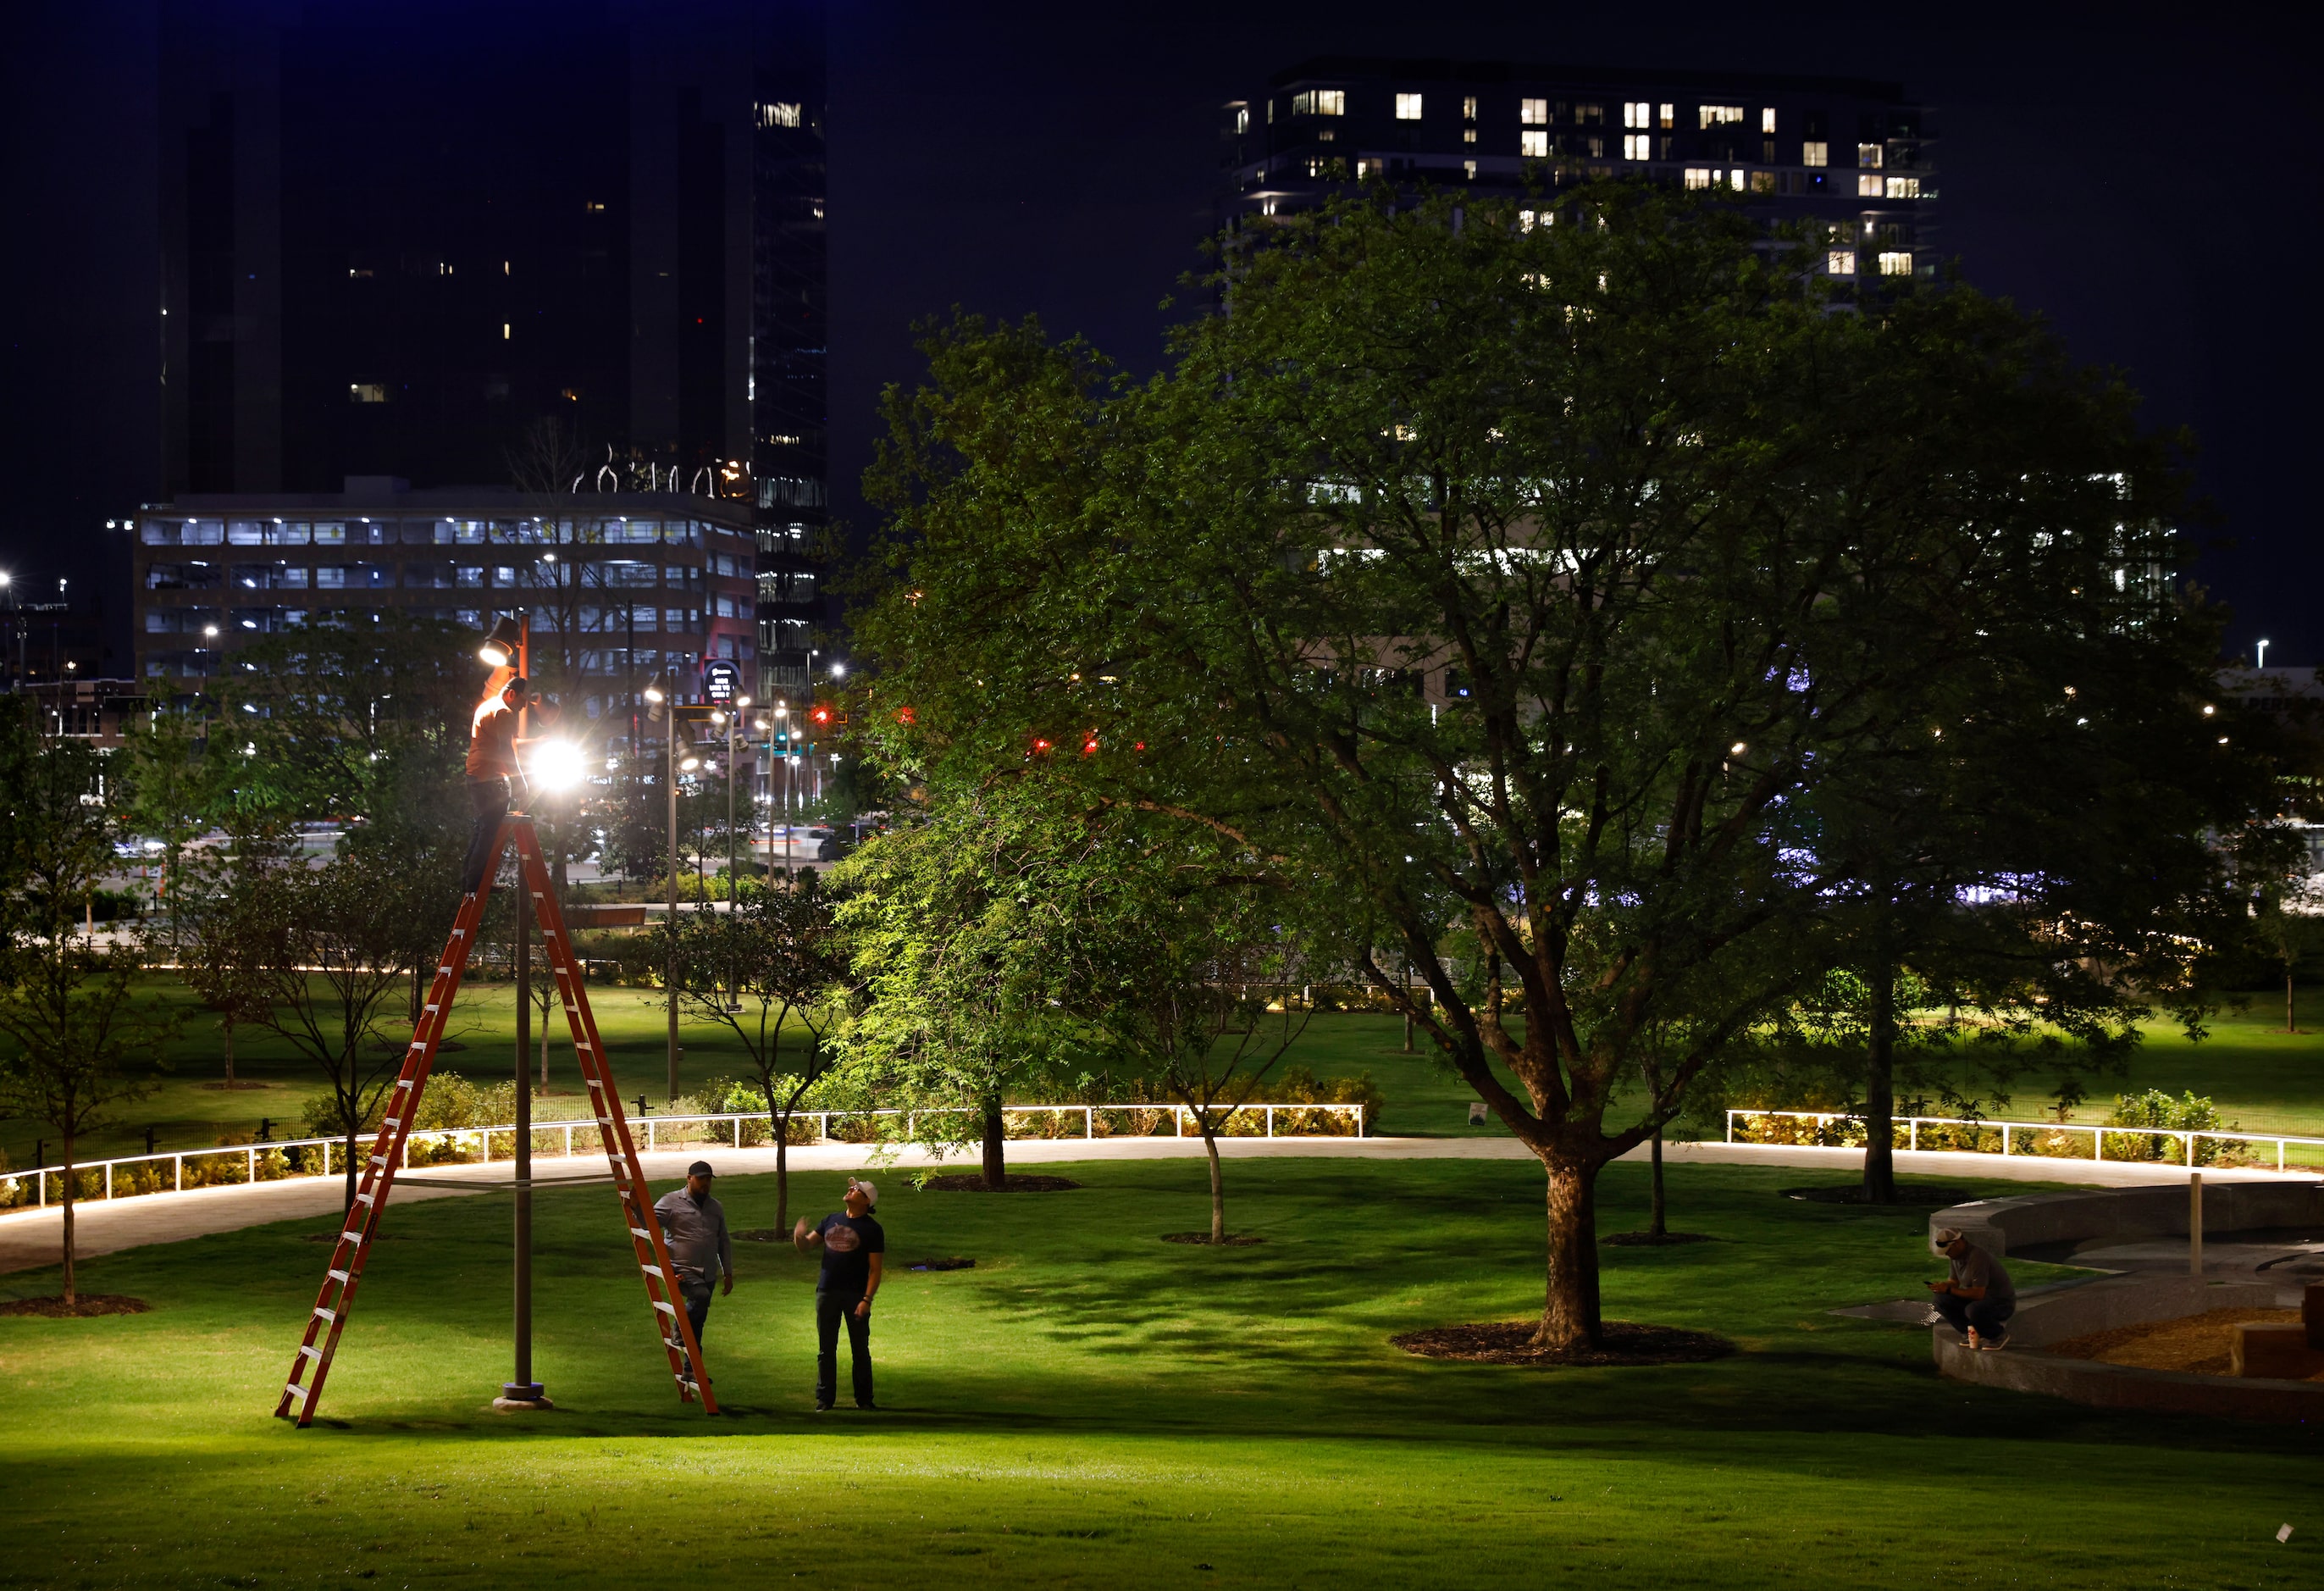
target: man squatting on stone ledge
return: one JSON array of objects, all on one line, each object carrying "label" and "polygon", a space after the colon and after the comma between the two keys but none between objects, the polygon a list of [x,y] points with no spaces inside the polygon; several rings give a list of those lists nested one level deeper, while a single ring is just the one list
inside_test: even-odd
[{"label": "man squatting on stone ledge", "polygon": [[1946,1226],[1933,1235],[1932,1246],[1950,1260],[1950,1274],[1947,1280],[1931,1282],[1933,1308],[1945,1321],[1962,1334],[1969,1346],[1998,1349],[2007,1343],[2006,1323],[2014,1313],[2015,1302],[2014,1284],[2000,1261],[1971,1244],[1959,1229]]}]

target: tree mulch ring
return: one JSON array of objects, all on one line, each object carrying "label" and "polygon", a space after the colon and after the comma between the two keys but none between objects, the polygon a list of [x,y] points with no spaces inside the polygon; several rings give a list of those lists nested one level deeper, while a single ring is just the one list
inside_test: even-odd
[{"label": "tree mulch ring", "polygon": [[1940,1207],[1975,1200],[1978,1197],[1974,1191],[1963,1189],[1899,1184],[1895,1188],[1895,1198],[1892,1205],[1872,1205],[1865,1198],[1861,1184],[1825,1185],[1779,1189],[1779,1196],[1794,1200],[1821,1203],[1868,1206],[1871,1207]]},{"label": "tree mulch ring", "polygon": [[[374,1041],[373,1050],[381,1054],[402,1053],[410,1049],[410,1041],[399,1041],[382,1040]],[[447,1038],[438,1041],[437,1053],[449,1053],[463,1052],[468,1047],[457,1041]]]},{"label": "tree mulch ring", "polygon": [[739,1240],[765,1243],[786,1242],[792,1241],[791,1234],[778,1228],[760,1228],[737,1231],[731,1235]]},{"label": "tree mulch ring", "polygon": [[1083,1185],[1072,1179],[1059,1177],[1010,1173],[1001,1189],[991,1189],[981,1173],[948,1174],[932,1178],[920,1186],[927,1191],[1006,1192],[1048,1192],[1077,1189]]},{"label": "tree mulch ring", "polygon": [[1600,1240],[1602,1244],[1614,1246],[1669,1246],[1719,1241],[1711,1235],[1681,1232],[1668,1232],[1658,1235],[1649,1232],[1628,1232],[1606,1235]]},{"label": "tree mulch ring", "polygon": [[1530,1345],[1539,1323],[1536,1320],[1473,1323],[1435,1327],[1396,1336],[1391,1343],[1415,1356],[1481,1363],[1550,1366],[1631,1366],[1706,1362],[1735,1353],[1735,1344],[1716,1335],[1668,1327],[1614,1320],[1602,1322],[1600,1346],[1565,1352],[1539,1349]]},{"label": "tree mulch ring", "polygon": [[960,1257],[939,1257],[911,1263],[905,1269],[914,1272],[949,1272],[973,1268],[976,1263],[973,1259]]},{"label": "tree mulch ring", "polygon": [[123,1295],[80,1294],[72,1306],[67,1306],[60,1296],[32,1298],[0,1302],[0,1316],[33,1317],[59,1318],[138,1314],[150,1311],[152,1306],[143,1300]]},{"label": "tree mulch ring", "polygon": [[1176,1244],[1212,1246],[1248,1246],[1264,1244],[1267,1240],[1264,1236],[1248,1234],[1231,1234],[1215,1240],[1208,1231],[1198,1232],[1184,1232],[1163,1235],[1162,1241]]},{"label": "tree mulch ring", "polygon": [[199,1085],[203,1089],[210,1091],[260,1091],[271,1087],[265,1082],[238,1079],[233,1082],[215,1081]]}]

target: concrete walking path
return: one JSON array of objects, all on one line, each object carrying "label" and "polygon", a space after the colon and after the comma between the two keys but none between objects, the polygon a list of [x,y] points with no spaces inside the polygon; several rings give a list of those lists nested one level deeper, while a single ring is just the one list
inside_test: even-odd
[{"label": "concrete walking path", "polygon": [[[342,1210],[343,1179],[311,1177],[79,1203],[76,1214],[78,1254],[83,1260],[153,1244],[175,1242],[282,1221],[335,1216]],[[1895,1164],[1902,1174],[1975,1181],[2012,1180],[2118,1186],[2183,1183],[2188,1172],[2176,1166],[1900,1150]],[[1239,1159],[1291,1158],[1530,1160],[1530,1152],[1511,1137],[1467,1138],[1321,1137],[1221,1140],[1222,1155]],[[1861,1150],[1673,1142],[1665,1146],[1665,1160],[1674,1164],[1748,1165],[1813,1170],[1843,1180],[1861,1167]],[[1059,1162],[1202,1157],[1199,1138],[1133,1137],[1100,1140],[1011,1140],[1007,1152],[1012,1168]],[[61,1211],[53,1207],[0,1213],[0,1274],[32,1270],[60,1263]],[[511,1162],[417,1168],[398,1173],[390,1204],[505,1190],[514,1177]],[[873,1162],[875,1145],[828,1143],[791,1148],[790,1169],[806,1173],[864,1170],[899,1185],[897,1173],[939,1161],[920,1147],[892,1151]],[[649,1180],[675,1185],[693,1159],[708,1159],[724,1177],[772,1174],[776,1151],[697,1145],[641,1155]],[[534,1186],[607,1184],[604,1161],[595,1154],[537,1158]],[[2206,1180],[2273,1179],[2273,1171],[2206,1169]],[[953,1163],[973,1170],[976,1161],[954,1154]],[[1649,1152],[1643,1147],[1624,1158],[1641,1162]]]}]

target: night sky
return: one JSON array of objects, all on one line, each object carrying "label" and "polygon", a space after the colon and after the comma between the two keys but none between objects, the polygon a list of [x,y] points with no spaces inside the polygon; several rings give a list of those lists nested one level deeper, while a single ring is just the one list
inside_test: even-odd
[{"label": "night sky", "polygon": [[[2319,340],[2317,20],[2306,8],[1951,7],[1665,5],[1582,9],[1434,3],[1036,6],[840,4],[833,5],[829,125],[834,476],[838,513],[862,521],[854,483],[870,454],[879,389],[916,375],[910,323],[956,305],[1083,334],[1134,371],[1153,367],[1166,319],[1157,304],[1195,259],[1217,171],[1217,104],[1261,92],[1268,73],[1313,54],[1337,52],[1838,74],[1901,80],[1936,113],[1944,253],[1959,257],[1970,282],[2049,318],[2078,357],[2127,371],[2154,426],[2194,430],[2200,484],[2218,511],[2203,580],[2235,609],[2230,652],[2268,636],[2272,666],[2324,662],[2324,550],[2309,482],[2316,471]],[[106,573],[103,520],[152,495],[157,476],[154,48],[152,6],[80,0],[25,7],[0,75],[10,242],[0,253],[1,566],[40,589]]]}]

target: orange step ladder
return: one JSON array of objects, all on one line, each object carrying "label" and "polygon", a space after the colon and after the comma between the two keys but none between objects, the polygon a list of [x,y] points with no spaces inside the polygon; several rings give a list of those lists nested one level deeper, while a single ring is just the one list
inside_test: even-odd
[{"label": "orange step ladder", "polygon": [[681,1401],[700,1400],[707,1414],[718,1411],[699,1346],[687,1314],[590,1007],[531,819],[517,813],[503,821],[493,863],[477,893],[464,897],[382,1122],[276,1410],[276,1417],[296,1415],[299,1427],[310,1426],[397,1171],[403,1163],[408,1141],[505,846],[514,837],[520,863],[520,886],[539,923],[645,1287]]}]

